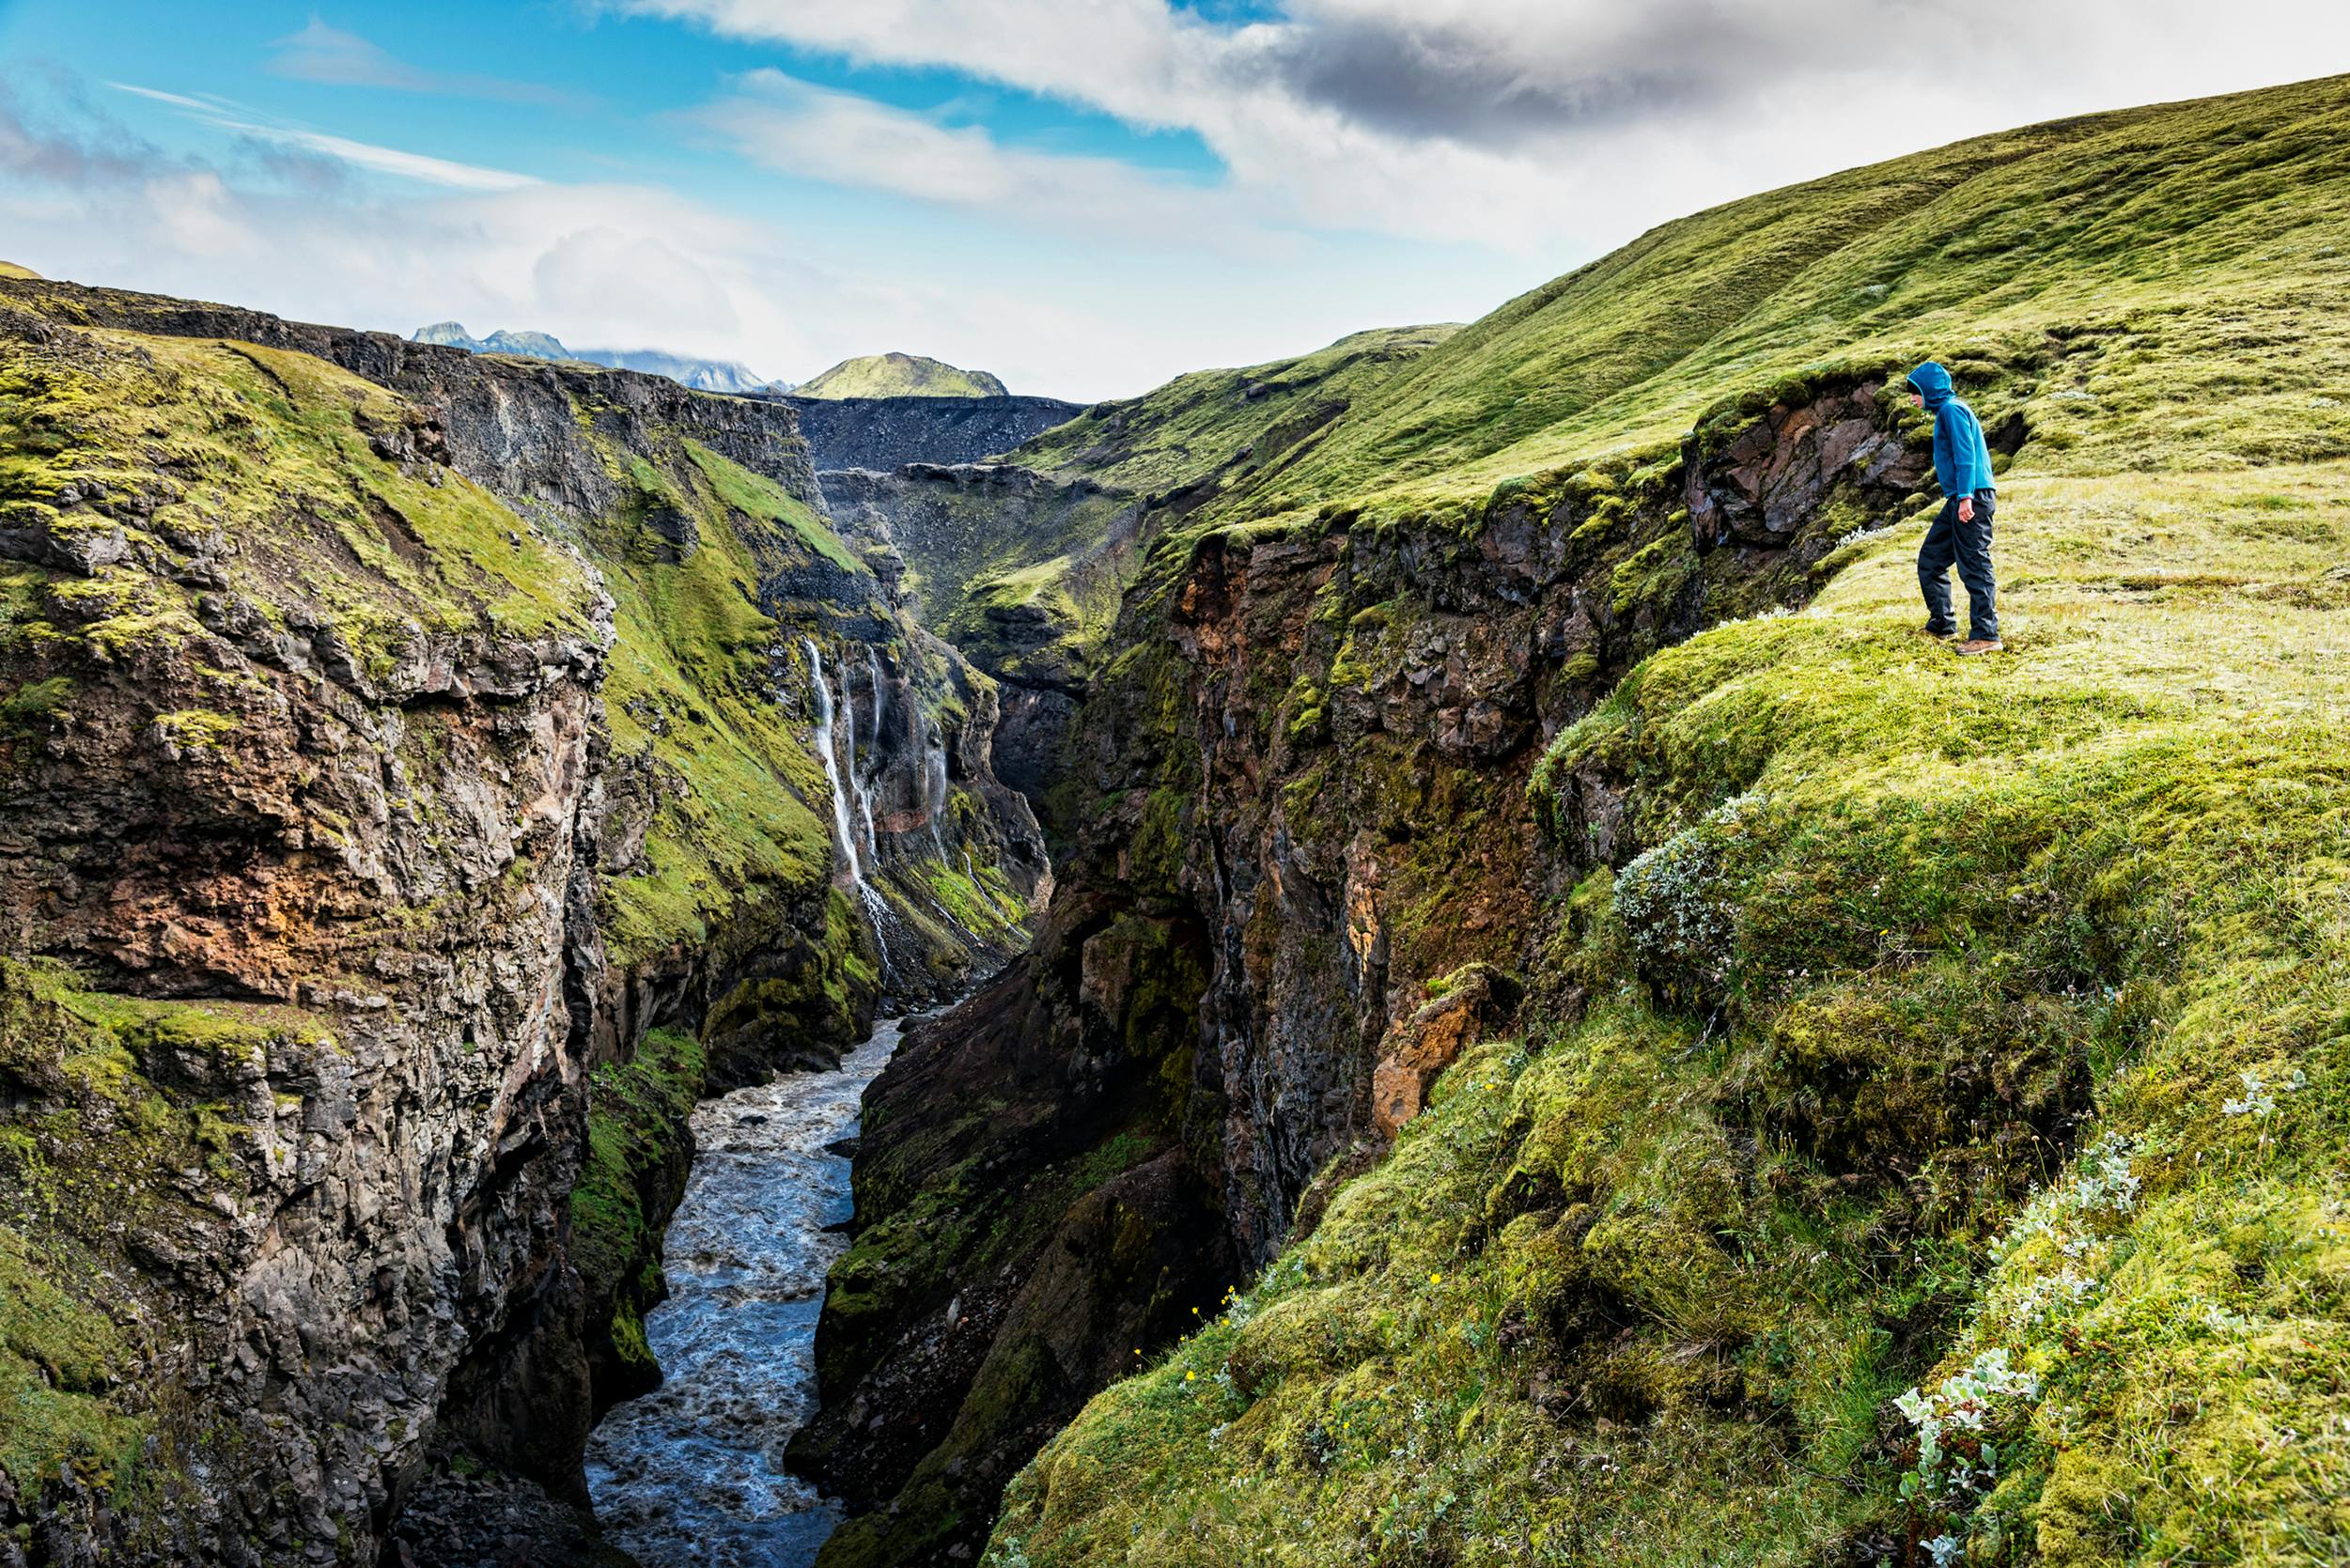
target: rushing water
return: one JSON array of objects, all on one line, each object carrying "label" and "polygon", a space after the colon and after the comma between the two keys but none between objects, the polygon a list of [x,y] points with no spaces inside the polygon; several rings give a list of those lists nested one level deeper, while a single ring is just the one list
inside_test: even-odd
[{"label": "rushing water", "polygon": [[666,1375],[659,1390],[613,1410],[592,1435],[586,1467],[597,1513],[608,1535],[649,1568],[790,1568],[809,1563],[839,1520],[838,1507],[783,1468],[784,1446],[816,1407],[813,1340],[827,1270],[846,1243],[827,1229],[852,1215],[848,1160],[826,1148],[857,1131],[861,1095],[897,1044],[900,1019],[882,1020],[836,1073],[798,1074],[703,1103],[693,1115],[696,1153],[686,1194],[667,1231],[664,1257],[672,1296],[646,1318],[647,1338]]},{"label": "rushing water", "polygon": [[[830,785],[835,841],[845,852],[851,879],[862,893],[865,885],[860,848],[861,835],[851,817],[849,790],[845,787],[835,751],[835,708],[820,650],[811,639],[802,643],[811,663],[813,692],[817,704],[817,748]],[[855,717],[852,697],[847,728],[852,779],[855,766]]]},{"label": "rushing water", "polygon": [[[869,789],[857,777],[856,716],[852,691],[844,670],[843,697],[848,706],[845,726],[836,726],[834,706],[821,652],[811,638],[802,642],[810,662],[813,692],[818,708],[815,739],[830,789],[836,844],[844,855],[848,876],[877,939],[885,986],[892,979],[888,942],[884,934],[888,901],[866,878],[865,867],[877,855]],[[845,727],[849,766],[845,784],[836,753],[836,727]],[[864,816],[862,832],[851,810],[852,799]]]}]

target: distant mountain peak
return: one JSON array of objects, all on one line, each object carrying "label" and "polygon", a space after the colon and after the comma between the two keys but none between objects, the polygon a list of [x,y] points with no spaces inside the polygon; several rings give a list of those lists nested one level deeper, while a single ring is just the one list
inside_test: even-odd
[{"label": "distant mountain peak", "polygon": [[552,360],[577,359],[586,357],[567,349],[556,337],[543,332],[499,330],[482,343],[485,351]]},{"label": "distant mountain peak", "polygon": [[926,356],[895,351],[848,359],[832,367],[798,388],[799,396],[817,397],[934,396],[963,397],[1010,396],[1003,380],[988,372],[966,370]]},{"label": "distant mountain peak", "polygon": [[500,329],[485,338],[474,338],[459,321],[444,321],[418,329],[410,341],[459,348],[475,353],[495,353],[555,361],[574,361],[665,376],[693,390],[736,394],[769,389],[770,384],[740,362],[710,360],[653,349],[570,349],[552,334],[537,331]]}]

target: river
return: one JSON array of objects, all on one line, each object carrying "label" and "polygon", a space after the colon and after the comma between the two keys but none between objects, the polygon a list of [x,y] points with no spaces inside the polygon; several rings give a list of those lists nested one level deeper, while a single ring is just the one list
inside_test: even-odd
[{"label": "river", "polygon": [[856,1133],[863,1093],[896,1047],[901,1020],[888,1019],[833,1072],[796,1074],[706,1102],[693,1113],[695,1157],[684,1198],[666,1233],[664,1262],[672,1295],[646,1319],[648,1342],[666,1375],[660,1389],[612,1410],[592,1435],[585,1464],[596,1512],[608,1538],[650,1568],[796,1568],[810,1563],[841,1517],[838,1506],[784,1469],[784,1447],[817,1406],[813,1344],[827,1271],[847,1242],[832,1230],[852,1214],[848,1159],[827,1149]]}]

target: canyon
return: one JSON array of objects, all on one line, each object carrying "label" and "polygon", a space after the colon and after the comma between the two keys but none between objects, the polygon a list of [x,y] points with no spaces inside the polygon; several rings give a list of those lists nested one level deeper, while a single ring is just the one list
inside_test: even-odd
[{"label": "canyon", "polygon": [[[1050,876],[1027,806],[988,771],[994,688],[893,604],[887,558],[849,552],[824,525],[814,474],[788,407],[693,394],[650,375],[504,361],[224,308],[31,280],[8,286],[12,448],[38,457],[11,508],[12,690],[9,896],[23,938],[10,976],[11,1188],[40,1219],[10,1250],[11,1295],[82,1350],[35,1439],[97,1452],[64,1470],[13,1465],[6,1508],[43,1560],[183,1560],[216,1548],[224,1560],[364,1560],[427,1471],[455,1458],[507,1475],[532,1506],[584,1504],[579,1455],[597,1412],[655,1380],[640,1315],[661,1295],[660,1232],[686,1177],[685,1117],[698,1095],[797,1065],[829,1065],[869,1031],[875,1009],[948,996],[1019,945],[1025,910]],[[132,1472],[150,1506],[107,1504]],[[796,737],[823,716],[820,760]]]},{"label": "canyon", "polygon": [[[663,1234],[695,1170],[756,1182],[816,1157],[748,1116],[840,1116],[864,1073],[845,1230],[767,1256],[762,1312],[825,1279],[805,1367],[729,1405],[792,1404],[788,1469],[830,1502],[788,1550],[831,1568],[912,1564],[2322,1562],[2342,1547],[2350,1265],[2342,1226],[2350,507],[2349,78],[2001,132],[1673,222],[1468,324],[1390,329],[1082,410],[992,396],[805,406],[33,278],[0,279],[4,957],[0,1043],[0,1562],[625,1562],[595,1523],[582,1461],[598,1419],[661,1386]],[[1924,357],[1950,364],[1995,450],[2008,657],[1963,661],[1921,635],[1911,557],[1935,501],[1929,433],[1901,378]],[[621,1483],[631,1530],[670,1505],[644,1461]],[[750,1267],[690,1217],[692,1268]],[[695,1404],[681,1381],[606,1430]],[[677,1322],[716,1312],[697,1272]]]}]

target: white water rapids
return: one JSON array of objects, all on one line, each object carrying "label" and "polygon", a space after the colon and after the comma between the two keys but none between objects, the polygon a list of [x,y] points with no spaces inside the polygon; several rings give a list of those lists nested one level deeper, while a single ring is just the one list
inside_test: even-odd
[{"label": "white water rapids", "polygon": [[685,1196],[667,1231],[664,1258],[672,1296],[646,1317],[647,1339],[666,1376],[659,1390],[614,1409],[591,1435],[586,1468],[596,1512],[609,1538],[650,1568],[803,1568],[839,1521],[839,1508],[783,1468],[784,1447],[817,1406],[812,1344],[827,1271],[847,1242],[825,1228],[850,1219],[849,1161],[825,1148],[857,1132],[862,1093],[895,1049],[901,1019],[888,1019],[833,1073],[796,1074],[703,1103],[693,1113],[694,1161]]}]

